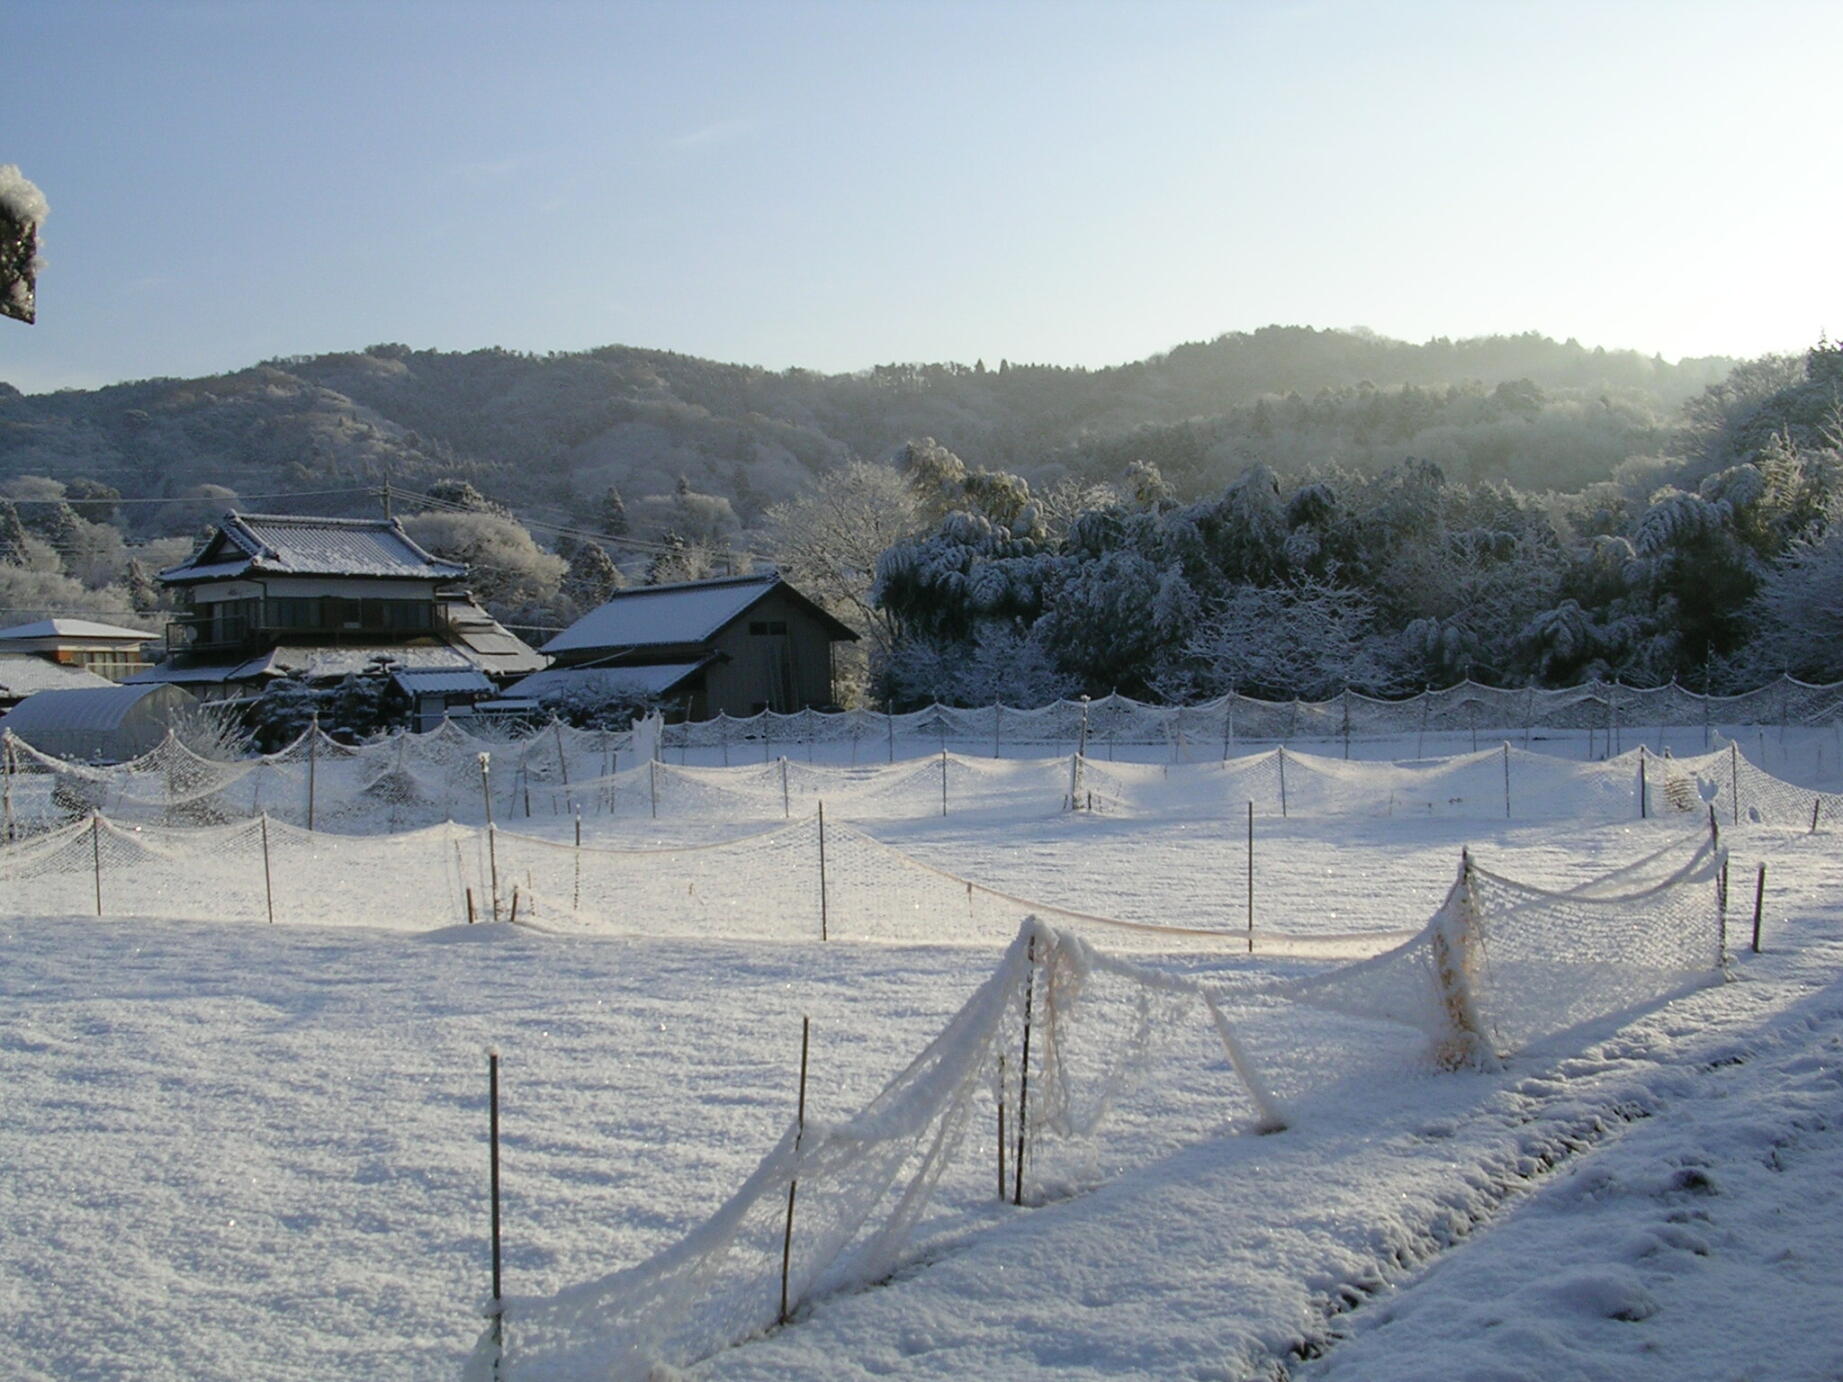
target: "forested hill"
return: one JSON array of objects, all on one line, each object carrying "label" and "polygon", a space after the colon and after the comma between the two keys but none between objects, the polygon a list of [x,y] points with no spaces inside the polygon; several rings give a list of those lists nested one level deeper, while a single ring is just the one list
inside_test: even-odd
[{"label": "forested hill", "polygon": [[[882,457],[912,437],[931,435],[972,464],[1016,472],[1033,481],[1116,478],[1129,460],[1152,460],[1181,494],[1205,494],[1258,462],[1285,476],[1334,466],[1375,472],[1411,457],[1433,461],[1455,479],[1506,479],[1526,490],[1573,489],[1606,477],[1622,459],[1668,447],[1686,403],[1729,372],[1727,359],[1665,360],[1525,335],[1411,344],[1360,333],[1268,326],[1103,370],[998,364],[890,365],[848,375],[766,370],[623,346],[538,356],[495,350],[451,354],[383,344],[360,352],[272,360],[234,374],[24,396],[0,382],[0,486],[27,476],[107,486],[129,496],[199,496],[200,504],[129,508],[120,516],[132,539],[194,531],[208,510],[234,498],[394,482],[420,489],[435,479],[464,479],[512,508],[594,525],[611,485],[632,501],[690,491],[729,500],[744,525],[848,456]],[[361,496],[330,496],[316,507],[331,512],[366,504]]]}]

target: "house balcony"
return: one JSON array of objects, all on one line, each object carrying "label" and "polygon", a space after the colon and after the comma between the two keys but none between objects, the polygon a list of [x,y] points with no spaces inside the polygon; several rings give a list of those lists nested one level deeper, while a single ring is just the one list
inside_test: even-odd
[{"label": "house balcony", "polygon": [[421,639],[446,639],[453,627],[443,607],[430,601],[328,598],[251,600],[202,607],[180,612],[166,624],[165,637],[168,655],[188,658],[246,653],[251,655],[284,644],[336,645],[407,644]]}]

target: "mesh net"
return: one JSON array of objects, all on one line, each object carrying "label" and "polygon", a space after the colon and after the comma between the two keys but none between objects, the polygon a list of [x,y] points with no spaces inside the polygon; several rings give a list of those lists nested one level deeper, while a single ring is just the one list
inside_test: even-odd
[{"label": "mesh net", "polygon": [[1843,819],[1843,797],[1798,787],[1761,768],[1734,742],[1718,738],[1710,752],[1675,758],[1640,746],[1604,759],[1569,760],[1503,743],[1480,751],[1406,762],[1359,761],[1280,747],[1200,762],[1145,763],[1074,754],[1057,758],[979,758],[948,751],[886,764],[823,764],[785,757],[706,767],[639,758],[634,736],[577,731],[555,724],[522,740],[493,744],[450,726],[360,747],[344,746],[314,732],[275,756],[226,762],[202,758],[171,738],[144,757],[111,767],[66,762],[8,737],[3,784],[5,835],[11,838],[61,826],[99,812],[124,825],[211,825],[258,817],[341,833],[400,832],[450,821],[510,825],[583,816],[769,823],[797,819],[824,803],[836,818],[872,821],[985,812],[997,817],[1052,814],[1069,808],[1141,815],[1228,815],[1252,803],[1260,814],[1303,817],[1341,814],[1489,819],[1612,820],[1716,811],[1718,819],[1816,827]]},{"label": "mesh net", "polygon": [[[1274,1116],[1258,1084],[1241,1083],[1233,1032],[1197,985],[1100,955],[1072,934],[1029,920],[1020,928],[996,969],[938,1035],[857,1114],[840,1122],[796,1121],[733,1197],[687,1238],[642,1264],[544,1298],[505,1301],[499,1327],[489,1328],[468,1366],[469,1379],[647,1378],[661,1364],[684,1366],[783,1319],[782,1264],[786,1253],[786,1311],[793,1315],[812,1299],[887,1277],[934,1219],[992,1213],[1000,1195],[1033,1203],[1079,1189],[1097,1175],[1097,1144],[1111,1123],[1125,1123],[1129,1138],[1144,1129],[1147,1068],[1160,1053],[1180,1052],[1184,1083],[1214,1082],[1226,1113],[1269,1127]],[[1001,1104],[1013,1120],[996,1145],[969,1146],[973,1126],[994,1126]],[[999,1148],[1013,1160],[1002,1170],[996,1166]]]},{"label": "mesh net", "polygon": [[1719,975],[1724,962],[1725,930],[1720,880],[1725,854],[1710,840],[1688,854],[1678,845],[1567,893],[1546,891],[1486,870],[1467,858],[1444,903],[1421,934],[1391,952],[1288,987],[1294,999],[1350,1014],[1407,1023],[1427,1032],[1442,1063],[1485,1062],[1584,1023],[1651,1003]]}]

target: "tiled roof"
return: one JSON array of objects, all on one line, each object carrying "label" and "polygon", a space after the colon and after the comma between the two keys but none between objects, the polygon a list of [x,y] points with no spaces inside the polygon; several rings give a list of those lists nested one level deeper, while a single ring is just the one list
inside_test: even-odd
[{"label": "tiled roof", "polygon": [[115,683],[80,668],[58,664],[36,655],[23,653],[0,653],[0,698],[21,698],[42,691],[58,689],[106,689]]},{"label": "tiled roof", "polygon": [[464,669],[428,668],[406,668],[393,673],[392,680],[407,693],[414,695],[478,694],[489,695],[495,691],[494,683],[478,670],[471,667]]},{"label": "tiled roof", "polygon": [[160,572],[162,581],[181,584],[253,574],[458,579],[466,575],[466,567],[434,557],[411,540],[394,519],[350,519],[227,513],[220,522],[217,533],[191,560]]},{"label": "tiled roof", "polygon": [[51,618],[0,630],[0,641],[20,641],[32,639],[76,638],[148,641],[158,636],[153,633],[75,618]]},{"label": "tiled roof", "polygon": [[601,668],[575,668],[549,669],[526,677],[506,688],[505,697],[540,700],[549,697],[575,696],[616,698],[622,694],[661,694],[675,687],[711,660],[707,658],[692,662]]}]

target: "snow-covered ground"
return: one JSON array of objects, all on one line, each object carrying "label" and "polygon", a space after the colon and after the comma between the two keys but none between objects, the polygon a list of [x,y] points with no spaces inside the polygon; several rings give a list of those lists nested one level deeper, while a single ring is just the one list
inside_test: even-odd
[{"label": "snow-covered ground", "polygon": [[[683,1238],[746,1179],[792,1118],[802,1015],[813,1019],[812,1118],[848,1117],[940,1029],[999,961],[997,945],[913,946],[535,934],[521,927],[277,926],[37,915],[0,922],[0,1336],[15,1378],[454,1378],[480,1330],[488,1285],[485,1050],[503,1053],[506,1289],[516,1302],[628,1268]],[[880,1285],[807,1301],[791,1324],[680,1369],[688,1377],[1839,1378],[1843,1339],[1828,1323],[1843,1265],[1834,1230],[1843,1174],[1843,864],[1833,831],[1729,825],[1737,922],[1732,980],[1518,1054],[1499,1072],[1443,1074],[1426,1062],[1420,1034],[1261,999],[1260,983],[1324,969],[1324,962],[1189,952],[1149,962],[1250,998],[1237,1017],[1252,1056],[1292,1115],[1286,1132],[1263,1137],[1206,1031],[1179,1033],[1086,1164],[1018,1208],[998,1204],[976,1135],[901,1269]],[[1446,895],[1463,844],[1499,874],[1566,888],[1634,860],[1693,827],[1656,820],[1601,825],[1320,816],[1258,823],[1254,898],[1260,931],[1393,931],[1423,922]],[[1244,820],[1046,813],[877,822],[875,834],[914,857],[1004,892],[1125,919],[1232,930],[1246,919]],[[601,821],[591,827],[608,844],[691,837],[688,825]],[[1767,862],[1765,954],[1745,951],[1757,863]]]}]

